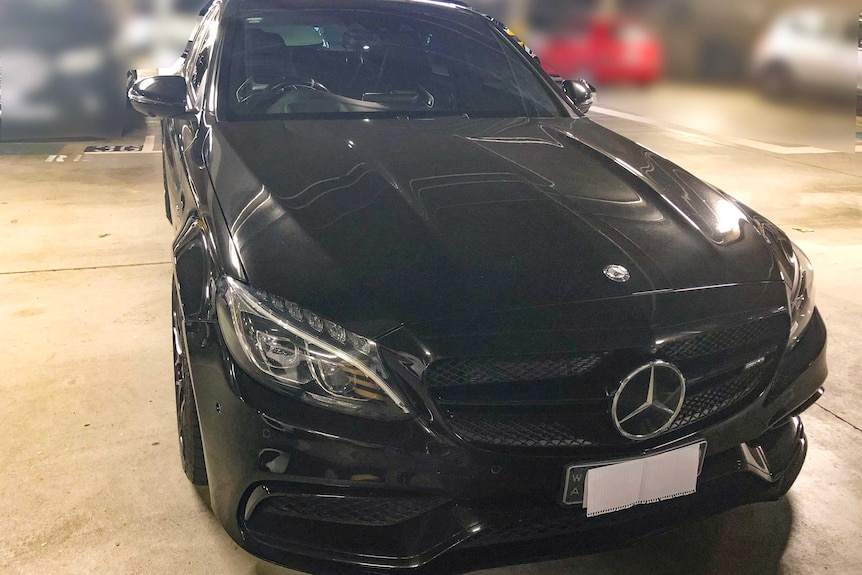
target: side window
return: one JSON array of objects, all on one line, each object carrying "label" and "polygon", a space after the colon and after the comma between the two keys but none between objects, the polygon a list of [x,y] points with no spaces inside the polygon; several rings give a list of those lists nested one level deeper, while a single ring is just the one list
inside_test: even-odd
[{"label": "side window", "polygon": [[215,38],[216,23],[218,16],[218,11],[213,9],[206,16],[200,24],[187,60],[185,64],[184,74],[189,84],[191,100],[196,106],[200,106],[203,96],[203,85],[210,62],[211,48]]},{"label": "side window", "polygon": [[190,80],[192,91],[197,94],[202,83],[209,63],[209,57],[210,51],[209,47],[205,47],[198,55],[192,67]]},{"label": "side window", "polygon": [[185,54],[186,58],[182,70],[183,75],[188,79],[190,78],[191,61],[198,55],[203,38],[205,36],[206,26],[206,20],[202,20],[198,25],[195,31],[193,38],[190,42]]}]

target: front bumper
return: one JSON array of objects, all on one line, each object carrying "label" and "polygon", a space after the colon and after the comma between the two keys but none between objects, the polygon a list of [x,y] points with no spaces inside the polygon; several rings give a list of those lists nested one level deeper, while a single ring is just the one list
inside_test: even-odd
[{"label": "front bumper", "polygon": [[[566,466],[584,461],[582,453],[529,456],[489,452],[455,441],[423,415],[403,423],[372,423],[313,409],[284,406],[274,394],[249,382],[230,359],[213,324],[187,324],[186,332],[207,464],[213,510],[230,535],[247,551],[268,561],[315,573],[378,573],[395,571],[454,573],[602,551],[670,530],[686,521],[719,513],[740,505],[780,498],[792,485],[804,462],[807,446],[802,424],[796,415],[820,396],[826,375],[825,330],[818,314],[796,349],[786,355],[771,386],[743,410],[732,417],[688,437],[706,439],[709,447],[696,495],[589,519],[583,509],[565,508],[558,503]],[[665,446],[647,449],[634,445],[626,457],[644,456]]]},{"label": "front bumper", "polygon": [[[245,548],[252,553],[277,563],[318,573],[369,572],[369,568],[411,570],[417,573],[460,573],[493,567],[597,552],[623,546],[644,538],[669,531],[684,522],[722,512],[741,505],[781,498],[795,481],[805,459],[807,445],[801,421],[795,417],[755,441],[707,459],[696,495],[589,519],[583,510],[566,509],[550,501],[523,500],[502,502],[496,501],[448,502],[441,505],[431,496],[427,502],[432,511],[394,526],[330,525],[294,515],[279,514],[278,499],[290,501],[296,492],[276,491],[283,487],[278,484],[260,484],[252,494],[252,499],[265,493],[276,503],[268,508],[264,499],[244,524]],[[369,491],[364,498],[345,490],[340,492],[341,505],[371,507],[381,500]],[[756,462],[750,461],[751,452],[764,455]],[[326,496],[318,489],[313,497],[322,501]],[[339,545],[339,550],[326,546],[326,541]]]}]

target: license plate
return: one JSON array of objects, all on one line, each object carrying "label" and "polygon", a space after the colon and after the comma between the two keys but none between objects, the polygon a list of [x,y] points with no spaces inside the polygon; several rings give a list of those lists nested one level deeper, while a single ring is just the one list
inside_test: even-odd
[{"label": "license plate", "polygon": [[701,471],[707,448],[707,441],[700,441],[669,449],[646,457],[569,466],[566,470],[562,503],[568,506],[580,505],[587,510],[587,516],[591,517],[624,510],[632,507],[690,495],[696,493],[697,481]]}]

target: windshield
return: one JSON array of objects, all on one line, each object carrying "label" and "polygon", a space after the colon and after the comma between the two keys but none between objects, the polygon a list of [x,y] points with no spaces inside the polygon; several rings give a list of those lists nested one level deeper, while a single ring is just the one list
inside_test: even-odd
[{"label": "windshield", "polygon": [[423,11],[401,7],[383,10],[313,9],[254,10],[234,20],[223,62],[228,71],[227,94],[229,116],[233,119],[250,119],[275,116],[296,117],[426,117],[460,115],[472,117],[556,117],[565,113],[547,85],[543,82],[526,57],[484,18],[466,11],[439,8]]}]

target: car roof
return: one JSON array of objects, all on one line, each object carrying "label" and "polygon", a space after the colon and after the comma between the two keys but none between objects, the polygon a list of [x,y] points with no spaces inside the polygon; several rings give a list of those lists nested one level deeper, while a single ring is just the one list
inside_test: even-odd
[{"label": "car roof", "polygon": [[429,6],[438,6],[442,8],[453,8],[474,11],[468,3],[458,0],[223,0],[226,4],[236,7],[249,9],[308,8],[325,9],[329,8],[348,9],[363,9],[375,7],[406,5]]}]

